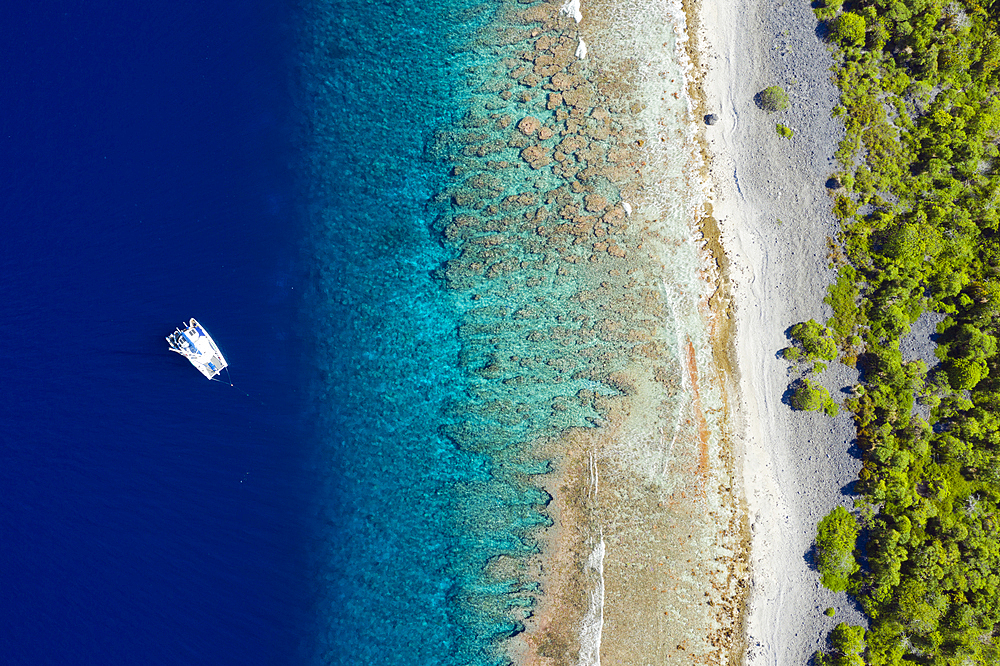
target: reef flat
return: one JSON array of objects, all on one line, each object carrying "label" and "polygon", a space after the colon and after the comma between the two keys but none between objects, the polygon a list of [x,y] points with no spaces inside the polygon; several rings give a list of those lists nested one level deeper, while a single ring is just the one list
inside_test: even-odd
[{"label": "reef flat", "polygon": [[516,613],[528,629],[509,643],[516,660],[525,663],[597,663],[600,655],[617,663],[690,663],[700,657],[727,664],[739,641],[746,552],[735,460],[727,434],[727,390],[732,390],[727,304],[717,229],[703,202],[704,159],[698,140],[684,44],[685,15],[680,6],[665,2],[628,5],[596,2],[585,5],[512,5],[501,20],[482,29],[471,44],[493,64],[470,72],[468,111],[454,131],[439,133],[437,149],[451,165],[452,184],[439,198],[449,205],[441,224],[457,255],[444,272],[457,309],[465,312],[460,334],[463,367],[473,378],[465,419],[452,435],[465,447],[500,449],[503,460],[551,459],[554,472],[532,478],[554,499],[544,511],[554,524],[540,535],[541,555],[527,560],[498,557],[491,563],[495,580],[541,581],[538,603]]},{"label": "reef flat", "polygon": [[[708,204],[695,70],[686,51],[688,16],[680,2],[518,3],[420,6],[386,18],[396,29],[347,34],[344,8],[326,7],[311,21],[306,72],[314,162],[311,213],[315,222],[315,310],[328,313],[317,330],[319,421],[329,442],[331,538],[318,556],[326,559],[321,607],[330,617],[325,660],[331,664],[409,649],[419,658],[446,653],[447,663],[670,663],[731,663],[740,643],[746,538],[731,420],[735,381],[731,363],[727,263]],[[344,631],[373,636],[343,649]],[[427,52],[418,35],[433,31],[439,38]],[[375,577],[389,562],[397,562],[395,577]]]}]

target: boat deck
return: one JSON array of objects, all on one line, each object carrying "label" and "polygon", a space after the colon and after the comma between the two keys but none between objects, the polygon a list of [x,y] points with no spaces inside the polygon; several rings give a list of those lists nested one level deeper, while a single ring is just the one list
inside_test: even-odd
[{"label": "boat deck", "polygon": [[214,379],[228,364],[215,342],[205,329],[193,317],[184,329],[179,328],[172,334],[166,338],[171,351],[175,351],[186,358],[208,379]]}]

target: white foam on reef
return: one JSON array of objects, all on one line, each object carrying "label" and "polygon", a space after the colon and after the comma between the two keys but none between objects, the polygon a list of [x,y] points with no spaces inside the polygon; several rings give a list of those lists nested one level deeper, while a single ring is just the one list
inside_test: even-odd
[{"label": "white foam on reef", "polygon": [[605,593],[603,564],[606,550],[605,542],[602,535],[601,540],[591,553],[586,564],[586,569],[596,571],[598,575],[598,579],[595,589],[591,591],[588,610],[582,621],[582,628],[580,634],[579,666],[600,666],[600,652],[603,623]]},{"label": "white foam on reef", "polygon": [[578,58],[582,59],[586,58],[588,50],[587,51],[587,46],[584,40],[580,37],[578,48],[576,49],[575,56]]},{"label": "white foam on reef", "polygon": [[599,485],[598,469],[593,453],[591,453],[589,459],[589,463],[588,467],[593,481],[591,492],[592,492],[591,497],[594,498],[598,497]]},{"label": "white foam on reef", "polygon": [[[684,48],[689,39],[682,0],[616,0],[592,7],[584,33],[594,47],[591,69],[628,72],[627,101],[636,112],[625,116],[644,140],[630,148],[631,159],[644,164],[641,185],[625,194],[630,225],[647,225],[642,247],[660,267],[648,276],[658,284],[664,305],[659,334],[665,354],[657,360],[670,383],[666,390],[653,386],[647,402],[636,408],[627,424],[601,445],[602,486],[641,487],[629,497],[666,497],[661,514],[685,533],[644,531],[649,523],[641,522],[647,504],[607,501],[615,519],[602,524],[616,548],[606,553],[609,573],[637,561],[657,562],[683,586],[676,591],[641,602],[639,588],[612,575],[606,601],[600,586],[590,596],[590,605],[580,631],[580,664],[598,664],[599,618],[607,617],[609,634],[603,646],[604,656],[611,661],[644,663],[660,640],[684,645],[687,656],[712,654],[711,637],[724,619],[716,607],[689,604],[687,595],[726,589],[728,569],[719,569],[713,554],[720,545],[731,549],[737,533],[727,531],[734,513],[725,438],[727,408],[723,377],[713,350],[713,320],[717,311],[709,305],[717,287],[717,269],[699,224],[704,215],[709,192],[701,175],[704,162],[697,136],[701,129],[687,90],[692,65]],[[643,633],[636,609],[658,611],[660,634]],[[595,550],[586,568],[604,557]],[[676,653],[669,662],[692,663]],[[636,574],[635,583],[653,580]]]},{"label": "white foam on reef", "polygon": [[683,46],[688,41],[686,18],[681,0],[618,0],[605,6],[599,20],[588,24],[586,39],[602,47],[591,55],[595,65],[610,70],[625,69],[633,73],[634,88],[631,97],[642,109],[634,119],[647,141],[633,151],[635,158],[647,164],[648,179],[622,206],[629,218],[650,224],[649,251],[655,252],[662,266],[661,289],[667,305],[663,326],[664,342],[677,353],[665,361],[680,390],[665,397],[662,414],[667,415],[668,422],[656,425],[652,419],[616,440],[614,456],[646,480],[669,491],[687,482],[689,473],[683,469],[683,460],[697,459],[700,433],[689,425],[693,420],[694,387],[688,378],[689,368],[699,377],[700,406],[709,434],[708,448],[712,455],[721,441],[721,416],[724,412],[721,384],[715,378],[708,301],[716,289],[709,266],[715,264],[704,250],[697,223],[703,212],[707,194],[700,173],[701,157],[696,138],[696,123],[686,84],[692,66]]},{"label": "white foam on reef", "polygon": [[573,17],[578,24],[582,19],[581,4],[581,0],[567,0],[567,2],[561,7],[560,12]]}]

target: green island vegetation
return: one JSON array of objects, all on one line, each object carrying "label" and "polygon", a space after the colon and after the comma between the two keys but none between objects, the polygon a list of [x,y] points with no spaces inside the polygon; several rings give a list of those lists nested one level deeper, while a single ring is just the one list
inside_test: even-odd
[{"label": "green island vegetation", "polygon": [[793,391],[789,399],[791,405],[793,409],[805,411],[822,411],[831,416],[837,416],[838,408],[827,389],[821,385],[817,384],[805,377],[792,384]]},{"label": "green island vegetation", "polygon": [[[847,133],[838,150],[834,214],[842,221],[834,264],[839,272],[825,299],[834,312],[826,326],[804,321],[785,356],[791,360],[830,358],[829,339],[840,361],[860,368],[862,379],[843,404],[852,413],[863,458],[855,504],[857,519],[841,506],[822,520],[817,529],[817,563],[825,586],[853,594],[869,618],[868,629],[841,624],[829,635],[832,651],[816,653],[815,664],[944,665],[1000,663],[1000,358],[996,341],[1000,328],[1000,83],[1000,0],[818,0],[813,6],[834,50],[840,101],[833,114],[843,120]],[[930,370],[922,360],[903,362],[899,342],[926,311],[938,314],[936,361]]]},{"label": "green island vegetation", "polygon": [[[832,361],[838,357],[838,347],[830,329],[819,324],[814,319],[792,326],[789,333],[793,344],[780,352],[786,360],[802,364],[811,363],[807,371],[814,373],[822,372],[828,366],[822,361]],[[827,389],[805,377],[801,377],[791,385],[792,392],[789,397],[789,402],[793,409],[805,411],[823,411],[830,416],[837,416],[838,408]]]},{"label": "green island vegetation", "polygon": [[847,625],[846,623],[839,623],[831,633],[830,640],[834,653],[820,653],[816,655],[815,662],[816,666],[864,666],[866,662],[862,655],[866,648],[864,627]]},{"label": "green island vegetation", "polygon": [[787,92],[779,86],[774,85],[766,88],[757,94],[757,102],[760,107],[769,112],[779,112],[787,110],[790,106],[790,101]]},{"label": "green island vegetation", "polygon": [[860,567],[855,558],[855,551],[859,530],[856,520],[844,507],[838,506],[818,523],[816,540],[817,558],[817,565],[821,575],[821,583],[832,591],[838,592],[847,590],[851,581],[851,577],[859,571]]},{"label": "green island vegetation", "polygon": [[794,131],[786,125],[777,122],[776,127],[776,131],[778,135],[784,137],[782,138],[791,139],[794,135]]},{"label": "green island vegetation", "polygon": [[820,359],[832,361],[837,358],[838,349],[830,329],[819,324],[814,320],[793,325],[789,332],[794,345],[781,350],[785,359],[811,361]]}]

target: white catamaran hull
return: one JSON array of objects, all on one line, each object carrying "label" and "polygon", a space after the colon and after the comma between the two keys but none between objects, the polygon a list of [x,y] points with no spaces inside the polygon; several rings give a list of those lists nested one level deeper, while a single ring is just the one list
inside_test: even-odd
[{"label": "white catamaran hull", "polygon": [[204,328],[193,317],[185,328],[179,328],[172,334],[166,338],[170,349],[180,354],[186,358],[207,378],[211,380],[219,374],[228,364],[215,342]]}]

